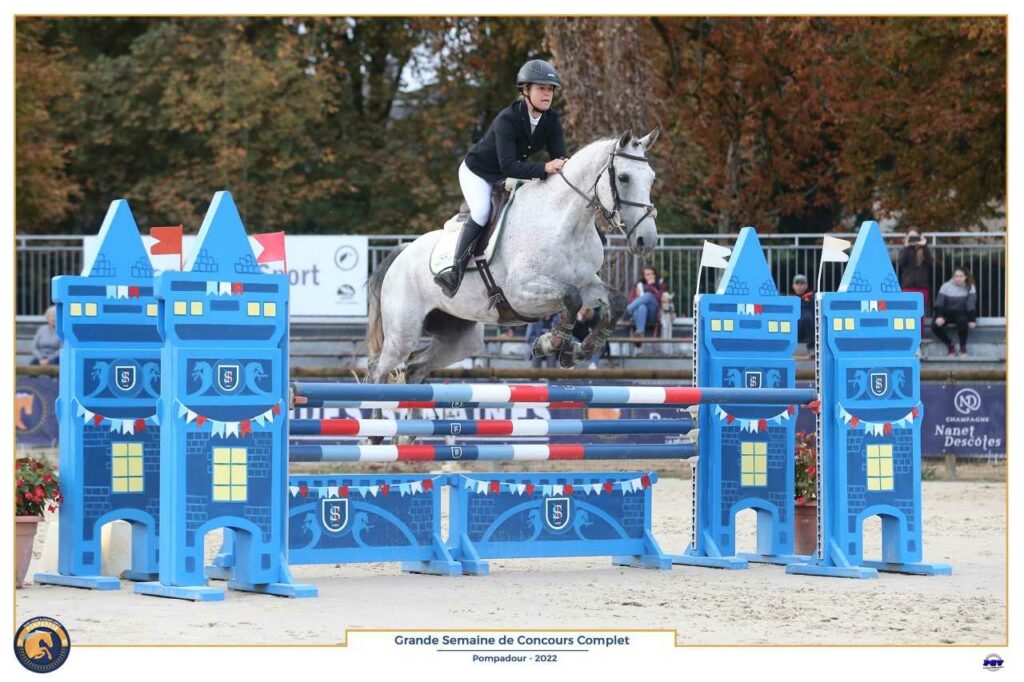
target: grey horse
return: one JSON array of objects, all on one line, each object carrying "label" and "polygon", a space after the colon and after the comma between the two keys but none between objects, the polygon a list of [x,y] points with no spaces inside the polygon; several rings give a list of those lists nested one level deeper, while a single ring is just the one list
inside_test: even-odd
[{"label": "grey horse", "polygon": [[[562,367],[571,367],[601,350],[625,309],[626,297],[603,282],[598,275],[604,259],[603,245],[594,221],[624,234],[631,254],[649,256],[657,242],[656,212],[649,198],[655,175],[645,155],[658,137],[658,129],[639,139],[628,132],[619,137],[596,140],[573,155],[563,167],[562,176],[528,182],[517,191],[490,268],[496,283],[502,287],[512,308],[522,316],[540,318],[563,310],[560,324],[533,344],[536,357],[557,354]],[[368,283],[369,305],[367,340],[369,356],[367,381],[381,383],[404,362],[406,383],[420,383],[433,371],[476,354],[483,348],[484,323],[517,325],[523,322],[499,318],[499,311],[491,306],[481,277],[470,271],[455,298],[447,299],[435,283],[429,267],[430,254],[443,233],[438,229],[394,250],[371,275]],[[579,309],[601,305],[602,317],[582,344],[573,340],[570,334]],[[418,349],[424,331],[430,342]]]}]

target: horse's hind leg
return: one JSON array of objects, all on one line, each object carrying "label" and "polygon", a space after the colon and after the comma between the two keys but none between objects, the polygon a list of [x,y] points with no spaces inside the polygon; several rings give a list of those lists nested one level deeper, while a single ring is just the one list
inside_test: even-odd
[{"label": "horse's hind leg", "polygon": [[429,346],[414,353],[407,364],[407,383],[419,383],[425,380],[433,370],[440,369],[478,353],[483,349],[484,324],[460,319],[436,310],[428,315],[424,325],[426,333],[432,337]]}]

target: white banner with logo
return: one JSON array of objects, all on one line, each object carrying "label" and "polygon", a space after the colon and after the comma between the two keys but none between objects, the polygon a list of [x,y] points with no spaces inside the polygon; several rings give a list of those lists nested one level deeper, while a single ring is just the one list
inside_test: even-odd
[{"label": "white banner with logo", "polygon": [[[365,317],[367,313],[368,243],[367,236],[342,235],[338,236],[286,236],[286,250],[288,271],[290,282],[290,317]],[[176,255],[150,256],[155,270],[178,270],[180,258]],[[96,235],[84,238],[84,253],[87,263],[98,245]],[[188,235],[183,238],[184,261],[195,245],[195,235]],[[263,263],[264,271],[275,273],[283,272],[284,263]],[[144,235],[143,240],[148,251],[155,240]],[[254,252],[259,253],[259,246],[254,243]]]}]

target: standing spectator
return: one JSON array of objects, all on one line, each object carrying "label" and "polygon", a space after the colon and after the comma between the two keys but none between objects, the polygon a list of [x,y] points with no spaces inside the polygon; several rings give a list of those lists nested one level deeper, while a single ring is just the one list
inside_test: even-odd
[{"label": "standing spectator", "polygon": [[935,300],[932,329],[937,338],[946,344],[949,356],[956,356],[956,349],[949,336],[948,329],[950,324],[956,324],[959,341],[959,355],[967,356],[967,344],[968,330],[976,327],[977,311],[977,293],[971,273],[963,268],[956,268],[952,278],[941,286]]},{"label": "standing spectator", "polygon": [[[547,317],[540,319],[527,325],[526,336],[526,359],[531,361],[532,368],[541,368],[545,363],[545,358],[533,357],[532,351],[533,345],[536,339],[553,328],[559,317],[560,313],[555,313]],[[553,368],[557,366],[557,354],[552,354],[546,358],[548,367]]]},{"label": "standing spectator", "polygon": [[33,356],[29,364],[43,366],[59,364],[59,354],[61,347],[61,341],[55,330],[56,316],[55,306],[51,306],[45,311],[46,323],[38,328],[33,340]]},{"label": "standing spectator", "polygon": [[644,337],[648,320],[657,320],[661,304],[662,296],[666,291],[667,287],[654,267],[648,266],[643,269],[642,277],[635,285],[630,293],[627,311],[634,322],[636,336]]},{"label": "standing spectator", "polygon": [[810,355],[815,354],[815,305],[814,292],[810,290],[807,277],[802,274],[798,274],[793,277],[791,288],[794,295],[800,298],[801,305],[798,326],[798,342],[805,343]]},{"label": "standing spectator", "polygon": [[[916,230],[909,230],[904,239],[904,245],[898,255],[898,266],[901,289],[905,292],[920,292],[923,297],[923,310],[928,312],[931,300],[930,290],[933,267],[933,257],[927,245],[926,239]],[[919,326],[923,336],[924,324],[924,317]]]}]

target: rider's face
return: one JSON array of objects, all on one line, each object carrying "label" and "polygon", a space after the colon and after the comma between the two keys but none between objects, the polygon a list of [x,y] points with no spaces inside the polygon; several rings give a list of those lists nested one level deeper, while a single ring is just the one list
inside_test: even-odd
[{"label": "rider's face", "polygon": [[527,91],[527,98],[535,109],[541,111],[546,111],[550,108],[554,94],[554,86],[543,84],[529,84]]}]

